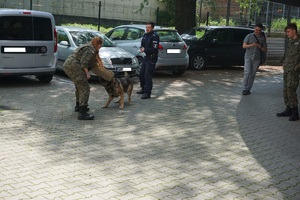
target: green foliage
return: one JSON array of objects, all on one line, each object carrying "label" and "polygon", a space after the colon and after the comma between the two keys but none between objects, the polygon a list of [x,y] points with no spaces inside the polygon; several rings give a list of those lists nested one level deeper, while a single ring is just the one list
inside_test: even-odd
[{"label": "green foliage", "polygon": [[[70,23],[64,23],[66,24],[62,24],[62,26],[66,26],[81,27],[95,30],[98,30],[98,25],[90,24],[86,24]],[[109,32],[112,28],[113,27],[106,27],[100,26],[100,32],[105,34],[105,33]]]},{"label": "green foliage", "polygon": [[[279,31],[283,31],[285,27],[287,24],[287,19],[281,18],[276,19],[272,20],[271,28]],[[293,22],[297,24],[299,27],[300,23],[300,19],[292,19],[291,22]]]},{"label": "green foliage", "polygon": [[[225,26],[226,24],[226,18],[220,17],[219,20],[212,20],[211,16],[209,19],[209,25],[212,26]],[[230,19],[229,22],[229,26],[236,26],[236,22],[234,20]],[[205,26],[206,24],[204,23],[202,24],[201,25],[201,26]]]}]

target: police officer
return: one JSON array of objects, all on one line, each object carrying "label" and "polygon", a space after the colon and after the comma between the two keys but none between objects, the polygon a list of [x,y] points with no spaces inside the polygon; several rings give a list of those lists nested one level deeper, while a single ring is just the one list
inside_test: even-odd
[{"label": "police officer", "polygon": [[277,113],[277,117],[289,117],[289,121],[295,121],[299,119],[297,94],[296,92],[299,84],[300,66],[300,36],[297,32],[297,26],[295,23],[291,23],[286,26],[285,30],[286,34],[289,39],[288,47],[286,51],[283,68],[284,70],[283,83],[284,81],[284,89],[283,91],[286,108],[283,112]]},{"label": "police officer", "polygon": [[154,22],[150,22],[146,24],[146,32],[143,37],[141,44],[140,52],[144,52],[146,54],[143,61],[139,76],[140,82],[141,90],[136,93],[140,94],[144,95],[140,98],[142,99],[146,99],[151,98],[151,93],[153,85],[152,77],[158,57],[159,36],[153,31],[154,29]]},{"label": "police officer", "polygon": [[75,95],[76,97],[76,101],[75,112],[79,112],[78,117],[79,120],[93,120],[94,116],[88,113],[88,103],[90,91],[90,88],[87,80],[91,78],[89,72],[93,67],[97,66],[97,62],[99,55],[98,53],[100,48],[101,48],[104,40],[100,37],[96,37],[92,39],[91,43],[82,46],[78,48],[68,57],[63,66],[64,67],[64,71],[69,77],[74,84],[76,89]]}]

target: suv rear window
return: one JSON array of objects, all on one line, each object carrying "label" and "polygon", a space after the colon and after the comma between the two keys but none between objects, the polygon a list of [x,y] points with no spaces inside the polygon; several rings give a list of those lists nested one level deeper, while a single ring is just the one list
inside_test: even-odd
[{"label": "suv rear window", "polygon": [[155,31],[159,36],[160,42],[181,42],[183,41],[181,37],[178,33],[177,31],[163,30],[157,30],[159,31]]},{"label": "suv rear window", "polygon": [[0,17],[0,40],[30,40],[45,41],[49,41],[53,40],[51,19],[47,18],[38,17],[22,16],[3,16],[5,17]]}]

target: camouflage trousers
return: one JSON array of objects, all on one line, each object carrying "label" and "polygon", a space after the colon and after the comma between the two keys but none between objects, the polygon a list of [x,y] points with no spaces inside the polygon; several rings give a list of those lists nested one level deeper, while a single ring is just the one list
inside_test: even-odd
[{"label": "camouflage trousers", "polygon": [[283,83],[284,81],[284,89],[283,91],[284,95],[284,99],[285,105],[290,107],[293,108],[298,107],[298,100],[296,91],[299,84],[299,77],[300,73],[299,71],[291,70],[287,72],[284,72]]},{"label": "camouflage trousers", "polygon": [[67,60],[64,65],[64,71],[69,77],[74,84],[76,89],[75,94],[76,98],[76,102],[80,103],[79,104],[79,106],[88,106],[88,102],[90,93],[90,88],[86,74],[82,68],[81,68],[79,63],[75,63]]}]

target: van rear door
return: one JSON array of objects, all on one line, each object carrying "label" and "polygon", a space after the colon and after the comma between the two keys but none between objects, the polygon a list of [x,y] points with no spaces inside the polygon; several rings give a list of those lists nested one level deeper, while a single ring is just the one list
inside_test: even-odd
[{"label": "van rear door", "polygon": [[20,12],[17,14],[9,14],[0,16],[0,25],[1,55],[0,68],[8,69],[29,68],[33,68],[50,67],[52,63],[53,59],[54,47],[54,42],[52,22],[49,17],[40,16],[35,16],[30,12]]}]

